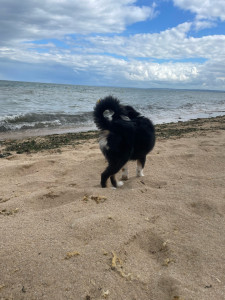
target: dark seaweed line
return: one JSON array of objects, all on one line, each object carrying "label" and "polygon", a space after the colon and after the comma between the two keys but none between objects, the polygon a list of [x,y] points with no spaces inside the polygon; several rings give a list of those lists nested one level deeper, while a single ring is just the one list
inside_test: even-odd
[{"label": "dark seaweed line", "polygon": [[[23,140],[6,140],[1,142],[1,144],[4,148],[0,154],[0,158],[6,157],[11,155],[11,151],[19,154],[24,153],[43,151],[44,150],[59,149],[63,146],[70,145],[75,146],[84,142],[91,139],[97,139],[98,135],[98,131],[90,131],[88,132],[73,133],[61,134],[57,134],[41,137],[30,138]],[[225,116],[207,119],[198,119],[185,122],[162,124],[155,126],[156,132],[156,137],[159,139],[167,139],[173,137],[179,138],[185,136],[190,133],[199,132],[203,132],[215,130],[225,130]],[[205,123],[208,126],[204,127]]]},{"label": "dark seaweed line", "polygon": [[90,139],[97,138],[98,134],[98,132],[90,131],[91,132],[79,133],[56,134],[42,137],[29,138],[25,140],[7,140],[2,142],[2,145],[5,146],[4,151],[5,152],[9,153],[11,151],[15,151],[17,154],[42,151],[43,150],[48,150],[61,148],[63,146],[68,145],[72,145],[74,146],[79,144],[85,141]]}]

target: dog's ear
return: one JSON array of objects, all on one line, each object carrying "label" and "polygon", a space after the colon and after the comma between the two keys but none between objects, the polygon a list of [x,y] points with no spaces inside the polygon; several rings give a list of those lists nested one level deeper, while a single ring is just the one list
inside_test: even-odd
[{"label": "dog's ear", "polygon": [[131,119],[133,119],[139,116],[141,114],[135,110],[132,106],[124,106],[125,112],[126,110],[126,115]]}]

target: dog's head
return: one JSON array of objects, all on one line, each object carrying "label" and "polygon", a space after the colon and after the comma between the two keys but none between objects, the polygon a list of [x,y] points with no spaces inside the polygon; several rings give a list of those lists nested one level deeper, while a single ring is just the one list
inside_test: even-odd
[{"label": "dog's head", "polygon": [[140,113],[139,113],[131,106],[126,105],[128,106],[124,106],[124,110],[127,117],[128,115],[128,118],[132,120],[133,119],[138,117],[139,115],[140,117]]},{"label": "dog's head", "polygon": [[125,121],[130,121],[130,119],[128,115],[127,110],[124,105],[119,104],[119,111],[115,112],[112,110],[107,110],[104,112],[104,116],[110,120],[112,121],[121,120],[121,119]]}]

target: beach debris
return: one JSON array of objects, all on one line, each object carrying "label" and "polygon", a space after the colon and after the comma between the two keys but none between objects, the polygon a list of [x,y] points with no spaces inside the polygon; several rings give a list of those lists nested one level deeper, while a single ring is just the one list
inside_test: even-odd
[{"label": "beach debris", "polygon": [[88,195],[84,195],[83,200],[84,202],[88,202],[89,200],[89,199]]},{"label": "beach debris", "polygon": [[48,192],[49,193],[42,195],[45,197],[49,199],[56,199],[54,198],[61,196],[59,194],[55,193],[52,191]]},{"label": "beach debris", "polygon": [[107,199],[105,196],[91,196],[91,199],[95,201],[97,204],[105,202]]},{"label": "beach debris", "polygon": [[9,198],[5,198],[7,199],[0,198],[0,203],[3,203],[8,201],[9,200],[11,199]]},{"label": "beach debris", "polygon": [[87,196],[89,195],[84,195],[83,200],[83,201],[88,202],[90,200],[94,200],[97,204],[105,202],[107,199],[107,197],[100,195],[95,196],[93,195]]},{"label": "beach debris", "polygon": [[88,132],[71,133],[61,134],[54,134],[46,136],[41,137],[37,137],[20,140],[14,140],[4,141],[4,145],[5,147],[3,151],[10,153],[10,151],[15,151],[19,154],[25,153],[36,152],[46,150],[54,150],[57,152],[61,153],[61,150],[59,148],[64,146],[69,145],[75,146],[88,140],[94,139],[98,137],[98,132],[94,131]]},{"label": "beach debris", "polygon": [[109,290],[105,291],[106,292],[103,291],[102,297],[104,297],[106,299],[110,294]]},{"label": "beach debris", "polygon": [[1,290],[7,286],[5,284],[1,284],[0,286],[0,290]]},{"label": "beach debris", "polygon": [[211,283],[210,285],[206,285],[205,288],[212,288],[212,287]]},{"label": "beach debris", "polygon": [[0,153],[0,158],[5,158],[12,155],[10,152],[3,152],[5,153]]},{"label": "beach debris", "polygon": [[112,258],[111,268],[114,270],[115,270],[117,266],[117,261],[121,266],[122,264],[122,262],[119,257],[117,257],[116,253],[112,252],[113,257]]},{"label": "beach debris", "polygon": [[163,263],[162,266],[167,266],[172,262],[174,262],[174,260],[170,258],[166,258]]},{"label": "beach debris", "polygon": [[6,209],[0,210],[0,215],[3,214],[1,215],[8,216],[13,215],[17,213],[19,210],[19,208],[15,208],[17,209],[8,210]]},{"label": "beach debris", "polygon": [[211,277],[212,277],[219,283],[221,283],[221,280],[216,277],[217,276],[211,275]]},{"label": "beach debris", "polygon": [[168,240],[165,240],[167,241],[163,242],[162,247],[161,245],[160,251],[167,250]]},{"label": "beach debris", "polygon": [[115,252],[112,252],[113,257],[112,258],[111,265],[111,269],[116,271],[120,276],[128,280],[132,280],[132,275],[131,273],[127,273],[127,275],[123,270],[123,263],[121,259],[117,256]]},{"label": "beach debris", "polygon": [[81,254],[79,252],[75,251],[71,252],[68,252],[66,255],[65,259],[69,259],[75,256],[79,256]]}]

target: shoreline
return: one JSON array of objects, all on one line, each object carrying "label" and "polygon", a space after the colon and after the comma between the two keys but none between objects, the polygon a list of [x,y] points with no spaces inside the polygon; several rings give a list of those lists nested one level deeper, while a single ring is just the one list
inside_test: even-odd
[{"label": "shoreline", "polygon": [[[0,157],[5,157],[11,155],[11,150],[19,154],[24,153],[43,151],[43,150],[60,149],[61,147],[70,145],[73,146],[83,143],[88,140],[93,139],[98,137],[99,131],[97,130],[92,130],[90,131],[73,132],[61,133],[52,133],[45,135],[41,134],[27,137],[25,134],[25,136],[21,133],[17,138],[8,136],[1,140],[1,134],[0,137]],[[195,119],[187,121],[182,121],[171,123],[159,124],[155,125],[156,133],[156,138],[159,139],[178,138],[190,135],[200,131],[200,132],[204,132],[209,131],[220,129],[225,130],[225,115],[216,117]]]},{"label": "shoreline", "polygon": [[[82,125],[77,127],[69,127],[71,126],[66,127],[39,128],[28,129],[14,130],[4,131],[0,131],[0,142],[6,140],[18,140],[39,137],[39,136],[43,136],[58,135],[62,134],[79,133],[77,134],[95,131],[99,131],[93,123],[93,126],[86,126]],[[175,124],[194,122],[200,120],[204,120],[224,118],[225,114],[224,115],[220,115],[204,117],[196,117],[192,119],[185,120],[179,119],[175,121],[171,121],[160,123],[153,123],[155,126],[160,128],[171,124]]]}]

